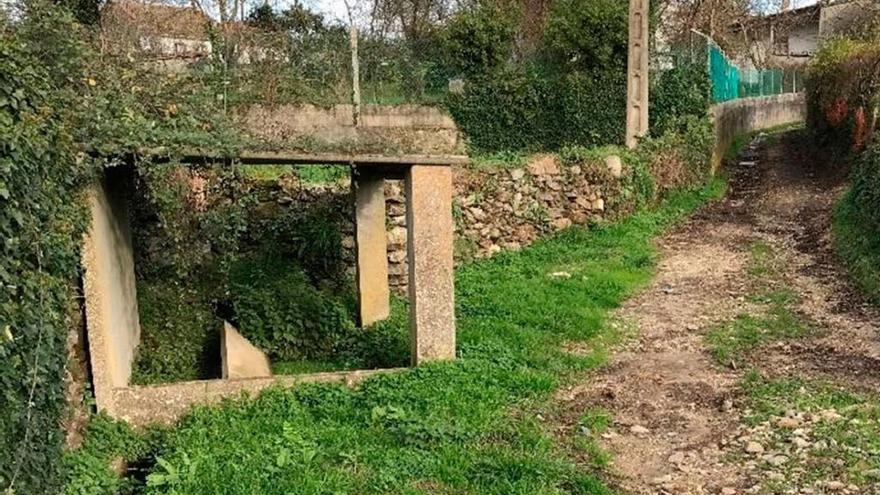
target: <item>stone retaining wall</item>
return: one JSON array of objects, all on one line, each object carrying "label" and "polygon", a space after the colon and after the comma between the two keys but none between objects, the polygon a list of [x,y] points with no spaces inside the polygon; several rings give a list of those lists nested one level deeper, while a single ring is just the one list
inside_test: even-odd
[{"label": "stone retaining wall", "polygon": [[[583,225],[603,218],[615,210],[619,179],[626,171],[619,160],[599,161],[587,165],[565,166],[553,155],[538,155],[526,167],[476,170],[457,168],[454,172],[454,213],[456,232],[456,263],[489,256],[503,250],[517,250],[530,244],[543,235],[577,224]],[[267,182],[256,187],[261,209],[291,208],[301,210],[308,208],[320,199],[339,205],[342,226],[344,259],[353,274],[354,266],[354,227],[350,210],[350,186],[347,180],[328,185],[301,184],[288,178],[277,182]],[[403,181],[386,181],[387,236],[390,285],[396,293],[403,294],[407,286],[407,241]]]}]

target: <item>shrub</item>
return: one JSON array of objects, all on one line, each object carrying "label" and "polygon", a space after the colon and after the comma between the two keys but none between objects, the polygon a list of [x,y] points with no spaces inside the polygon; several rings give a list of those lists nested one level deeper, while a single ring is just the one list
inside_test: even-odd
[{"label": "shrub", "polygon": [[549,62],[557,67],[593,72],[614,70],[624,71],[627,58],[628,32],[628,4],[619,0],[559,0],[554,2],[546,23],[544,49]]},{"label": "shrub", "polygon": [[71,113],[78,103],[71,89],[81,81],[81,47],[77,41],[77,28],[68,14],[57,8],[25,13],[13,28],[0,16],[0,240],[0,400],[0,491],[23,493],[58,493],[61,448],[64,436],[59,427],[64,409],[65,345],[76,308],[73,289],[79,262],[79,246],[86,224],[81,187],[89,172],[88,161],[78,157],[70,123]]},{"label": "shrub", "polygon": [[132,371],[132,383],[147,384],[215,378],[220,376],[219,364],[220,350],[219,329],[222,322],[214,314],[210,301],[205,301],[205,291],[181,286],[167,280],[158,282],[138,284],[138,301],[141,329],[141,337]]},{"label": "shrub", "polygon": [[519,13],[514,9],[503,9],[501,5],[491,2],[481,4],[475,8],[467,9],[455,15],[443,32],[446,55],[450,69],[455,74],[471,77],[494,72],[510,59],[513,52],[516,30]]},{"label": "shrub", "polygon": [[623,137],[623,121],[625,114],[625,95],[620,89],[625,87],[624,73],[620,71],[609,71],[594,73],[575,72],[561,75],[546,75],[533,67],[511,69],[469,81],[463,95],[452,94],[447,97],[446,105],[458,125],[467,137],[472,151],[484,153],[507,151],[540,151],[555,150],[567,145],[587,146],[621,142]]},{"label": "shrub", "polygon": [[654,73],[651,81],[650,104],[650,119],[651,135],[657,137],[661,136],[669,132],[687,132],[687,117],[705,118],[711,105],[711,83],[706,65],[702,63],[679,61],[675,68],[661,71]]},{"label": "shrub", "polygon": [[354,328],[351,309],[353,303],[342,296],[319,289],[310,283],[303,270],[288,260],[270,254],[247,257],[236,263],[231,269],[229,285],[231,305],[234,320],[242,334],[270,355],[272,359],[284,360],[333,358],[340,343]]},{"label": "shrub", "polygon": [[847,151],[851,149],[861,150],[867,142],[868,135],[876,130],[873,123],[868,122],[867,117],[880,107],[880,48],[875,40],[859,40],[840,38],[825,43],[810,63],[807,80],[808,124],[817,138],[823,142]]},{"label": "shrub", "polygon": [[669,130],[659,137],[644,140],[639,147],[639,152],[648,167],[648,173],[653,179],[660,194],[683,187],[687,187],[703,182],[709,175],[715,139],[713,129],[708,117],[704,115],[700,117],[688,116],[672,121]]},{"label": "shrub", "polygon": [[861,213],[870,228],[876,232],[880,232],[880,144],[875,144],[860,156],[852,174],[852,186],[851,193],[853,202],[859,206]]}]

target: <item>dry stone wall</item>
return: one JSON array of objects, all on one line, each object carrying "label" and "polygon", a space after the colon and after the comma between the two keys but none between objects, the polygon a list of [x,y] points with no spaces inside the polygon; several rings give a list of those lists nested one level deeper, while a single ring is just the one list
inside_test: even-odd
[{"label": "dry stone wall", "polygon": [[[454,213],[456,232],[456,263],[490,256],[503,250],[517,250],[530,244],[542,236],[575,225],[584,225],[616,213],[618,209],[619,181],[625,170],[619,159],[614,157],[584,165],[564,165],[553,155],[538,155],[526,167],[481,169],[459,168],[454,171]],[[279,181],[267,182],[257,186],[261,210],[267,213],[283,208],[308,209],[320,201],[338,205],[342,217],[344,258],[353,273],[354,257],[354,229],[350,207],[350,183],[343,181],[328,185],[309,185],[287,177]],[[395,292],[404,294],[407,284],[407,242],[404,181],[386,181],[387,236],[390,285]]]}]

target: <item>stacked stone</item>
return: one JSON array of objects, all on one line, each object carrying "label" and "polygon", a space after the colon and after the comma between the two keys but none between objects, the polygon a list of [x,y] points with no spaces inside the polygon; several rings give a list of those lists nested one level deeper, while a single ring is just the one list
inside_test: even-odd
[{"label": "stacked stone", "polygon": [[[618,157],[611,156],[603,163],[563,166],[554,155],[538,155],[525,167],[512,169],[456,170],[454,199],[456,206],[456,232],[459,248],[457,261],[474,257],[487,257],[504,250],[517,250],[532,243],[541,236],[576,225],[583,225],[601,218],[606,214],[606,194],[614,194],[604,186],[608,180],[614,180],[622,175],[622,165]],[[295,176],[285,176],[278,183],[261,183],[257,193],[261,210],[284,208],[306,209],[329,196],[335,196],[343,213],[350,210],[350,186],[343,182],[326,185],[308,185],[300,183]],[[395,294],[405,294],[408,282],[405,197],[403,180],[390,180],[385,185],[389,274],[390,287]],[[351,215],[346,213],[343,217],[343,256],[353,275],[355,245]]]},{"label": "stacked stone", "polygon": [[[456,233],[459,249],[456,262],[469,257],[487,257],[504,250],[517,250],[532,243],[542,235],[599,219],[606,213],[606,207],[603,186],[593,178],[600,174],[612,180],[622,176],[622,165],[619,158],[611,157],[591,170],[586,166],[562,166],[554,155],[539,155],[527,167],[513,169],[457,170],[455,179]],[[401,183],[392,181],[386,186],[387,214],[389,219],[388,242],[389,277],[392,290],[399,294],[405,293],[407,284],[406,235],[406,220],[403,205],[404,198]]]}]

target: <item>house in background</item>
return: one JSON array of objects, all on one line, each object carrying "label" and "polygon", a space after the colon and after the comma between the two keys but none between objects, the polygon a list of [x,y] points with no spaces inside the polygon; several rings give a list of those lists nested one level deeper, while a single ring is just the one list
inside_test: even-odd
[{"label": "house in background", "polygon": [[805,66],[816,52],[822,40],[851,29],[857,24],[880,14],[880,3],[876,0],[850,0],[824,3],[792,9],[786,9],[774,14],[754,17],[739,27],[749,50],[742,55],[738,61],[742,66],[763,67],[801,68]]},{"label": "house in background", "polygon": [[101,27],[105,42],[114,50],[127,51],[134,51],[149,61],[160,65],[169,70],[181,70],[193,63],[203,59],[211,53],[212,47],[207,35],[211,20],[199,10],[195,8],[133,0],[120,0],[107,3],[101,11]]}]

